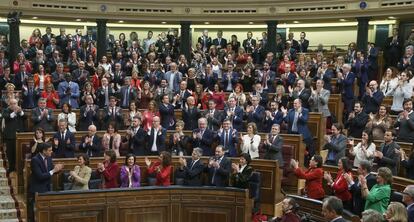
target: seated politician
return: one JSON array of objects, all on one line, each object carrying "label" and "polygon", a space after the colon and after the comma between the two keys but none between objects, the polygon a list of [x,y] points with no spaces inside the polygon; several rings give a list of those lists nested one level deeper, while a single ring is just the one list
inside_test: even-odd
[{"label": "seated politician", "polygon": [[209,159],[209,162],[207,167],[206,170],[208,172],[209,178],[209,184],[213,186],[222,187],[228,186],[229,179],[231,168],[231,161],[227,158],[226,158],[224,154],[224,150],[223,146],[220,145],[216,147],[215,151],[215,155]]},{"label": "seated politician", "polygon": [[184,185],[191,186],[201,186],[202,184],[202,174],[204,169],[204,165],[200,159],[200,158],[203,154],[203,150],[200,148],[194,148],[192,154],[191,159],[187,159],[187,160],[182,157],[179,158],[180,167],[177,169],[176,174],[176,178],[182,178],[184,183]]}]

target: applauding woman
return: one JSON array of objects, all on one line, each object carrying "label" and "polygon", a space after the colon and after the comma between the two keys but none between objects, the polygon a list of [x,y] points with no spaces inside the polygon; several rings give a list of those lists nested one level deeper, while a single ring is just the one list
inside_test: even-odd
[{"label": "applauding woman", "polygon": [[233,163],[232,164],[232,169],[233,173],[231,177],[232,185],[235,187],[244,189],[248,189],[249,187],[249,180],[253,171],[253,168],[249,165],[251,161],[250,155],[246,153],[244,153],[240,155],[239,160],[239,164]]},{"label": "applauding woman", "polygon": [[104,154],[104,162],[98,164],[97,171],[99,174],[103,175],[103,187],[104,189],[113,188],[118,188],[118,168],[119,170],[116,160],[116,155],[114,150],[106,150]]},{"label": "applauding woman", "polygon": [[257,133],[257,127],[255,123],[251,122],[247,124],[247,133],[248,134],[244,135],[241,134],[241,149],[242,153],[246,153],[250,155],[252,159],[258,158],[259,156],[259,147],[261,139],[261,138]]},{"label": "applauding woman", "polygon": [[125,160],[125,164],[121,169],[120,173],[121,183],[121,187],[130,188],[140,187],[140,168],[136,163],[136,157],[132,154],[127,154]]},{"label": "applauding woman", "polygon": [[295,171],[296,176],[300,179],[304,179],[306,180],[305,184],[304,193],[305,193],[307,197],[315,199],[321,200],[324,198],[325,194],[322,184],[323,176],[324,175],[322,167],[323,161],[322,157],[319,155],[314,155],[311,159],[309,164],[309,168],[305,171],[300,168],[299,167],[299,163],[293,159],[291,163]]},{"label": "applauding woman", "polygon": [[[355,156],[354,161],[354,167],[359,167],[361,160],[367,160],[371,162],[371,164],[374,158],[374,154],[376,149],[376,147],[372,140],[372,135],[370,131],[368,130],[364,130],[362,134],[362,141],[358,143],[354,148],[349,149],[350,154],[354,156]],[[351,140],[350,143],[353,147],[353,140]]]},{"label": "applauding woman", "polygon": [[145,160],[148,170],[148,174],[155,174],[156,181],[156,185],[159,186],[169,186],[170,184],[170,179],[172,167],[171,164],[171,154],[168,152],[164,151],[163,150],[159,156],[159,161],[152,163],[146,156]]},{"label": "applauding woman", "polygon": [[74,190],[87,190],[89,189],[88,185],[91,175],[91,171],[92,171],[90,167],[88,167],[89,163],[89,158],[87,154],[85,153],[81,153],[77,158],[79,165],[75,166],[74,170],[70,172],[69,180],[73,181],[72,182],[72,186],[71,189]]}]

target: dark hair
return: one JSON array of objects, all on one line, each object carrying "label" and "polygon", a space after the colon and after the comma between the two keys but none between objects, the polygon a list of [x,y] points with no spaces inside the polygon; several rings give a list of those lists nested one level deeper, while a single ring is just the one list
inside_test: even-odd
[{"label": "dark hair", "polygon": [[242,153],[239,157],[242,157],[246,160],[247,164],[248,165],[249,165],[251,161],[251,157],[250,154],[246,153]]},{"label": "dark hair", "polygon": [[42,143],[38,144],[38,150],[42,152],[47,150],[52,147],[52,144],[50,143]]},{"label": "dark hair", "polygon": [[343,172],[346,173],[344,172],[348,172],[352,171],[352,166],[349,159],[347,158],[349,157],[343,157],[338,161],[341,161],[342,165]]},{"label": "dark hair", "polygon": [[342,200],[341,200],[335,196],[329,196],[323,200],[323,205],[327,210],[331,212],[335,212],[336,215],[342,215],[343,209],[343,205]]},{"label": "dark hair", "polygon": [[78,155],[77,158],[78,160],[81,156],[85,162],[85,165],[88,166],[89,164],[89,157],[86,153],[82,153]]},{"label": "dark hair", "polygon": [[43,136],[42,135],[42,140],[45,141],[45,132],[43,128],[39,127],[37,128],[36,128],[34,132],[36,140],[37,138],[36,137],[36,133],[37,131],[41,132]]},{"label": "dark hair", "polygon": [[125,160],[125,165],[128,165],[128,159],[131,157],[135,158],[134,159],[134,164],[136,161],[136,156],[134,154],[130,153],[126,155]]},{"label": "dark hair", "polygon": [[360,101],[356,101],[354,104],[354,105],[359,104],[361,107],[362,109],[364,106],[364,104]]},{"label": "dark hair", "polygon": [[116,154],[114,150],[106,150],[105,152],[105,156],[106,155],[110,157],[110,162],[112,163],[116,162]]},{"label": "dark hair", "polygon": [[371,162],[367,160],[361,160],[360,163],[360,167],[368,172],[368,173],[371,172],[372,166]]},{"label": "dark hair", "polygon": [[66,104],[68,108],[68,113],[71,113],[72,109],[71,105],[68,103],[63,103],[62,106],[62,111],[63,113],[63,108]]},{"label": "dark hair", "polygon": [[333,126],[341,133],[342,133],[343,127],[344,126],[340,123],[333,123],[332,126]]},{"label": "dark hair", "polygon": [[163,151],[159,154],[162,155],[163,155],[162,162],[162,166],[165,167],[171,165],[171,155],[170,153],[166,151]]},{"label": "dark hair", "polygon": [[114,130],[114,133],[117,133],[118,132],[117,125],[114,121],[111,121],[108,125],[107,132],[109,132],[109,128],[111,125]]},{"label": "dark hair", "polygon": [[408,102],[412,102],[411,98],[406,98],[405,100],[404,98],[403,105],[403,106]]},{"label": "dark hair", "polygon": [[367,144],[368,146],[373,142],[373,138],[371,130],[367,129],[365,129],[364,128],[363,133],[366,133],[368,136]]},{"label": "dark hair", "polygon": [[317,166],[318,168],[322,167],[323,163],[323,159],[322,156],[321,156],[317,154],[316,153],[313,157],[314,161],[317,162]]},{"label": "dark hair", "polygon": [[385,132],[391,132],[392,136],[395,138],[397,135],[396,131],[394,129],[390,128],[388,128],[388,130],[387,128]]}]

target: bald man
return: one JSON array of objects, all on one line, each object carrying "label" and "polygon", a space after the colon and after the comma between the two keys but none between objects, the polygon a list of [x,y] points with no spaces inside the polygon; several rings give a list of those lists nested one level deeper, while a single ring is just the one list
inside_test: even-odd
[{"label": "bald man", "polygon": [[166,137],[166,129],[161,126],[160,122],[160,118],[156,115],[153,119],[153,123],[151,128],[148,130],[147,137],[147,147],[149,155],[155,155],[159,156],[160,152],[165,151],[166,143],[165,145]]},{"label": "bald man", "polygon": [[370,82],[368,87],[367,88],[365,93],[362,98],[362,101],[364,105],[364,112],[368,114],[372,113],[375,114],[377,113],[382,102],[384,98],[384,95],[382,91],[378,90],[378,83],[374,80]]},{"label": "bald man", "polygon": [[97,127],[94,125],[90,125],[88,128],[88,135],[84,136],[81,141],[78,149],[84,152],[90,157],[95,157],[102,156],[101,147],[101,139],[97,134],[96,136]]}]

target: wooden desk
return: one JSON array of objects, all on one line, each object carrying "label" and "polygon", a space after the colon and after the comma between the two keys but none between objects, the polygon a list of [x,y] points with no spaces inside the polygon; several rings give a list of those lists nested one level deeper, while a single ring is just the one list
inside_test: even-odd
[{"label": "wooden desk", "polygon": [[145,222],[208,222],[212,221],[217,222],[246,222],[251,221],[252,201],[249,197],[248,190],[230,188],[192,187],[172,186],[170,187],[145,187],[134,189],[120,189],[102,190],[53,192],[36,195],[37,221],[48,222],[67,222],[71,221],[84,222],[132,222],[136,221]]}]

